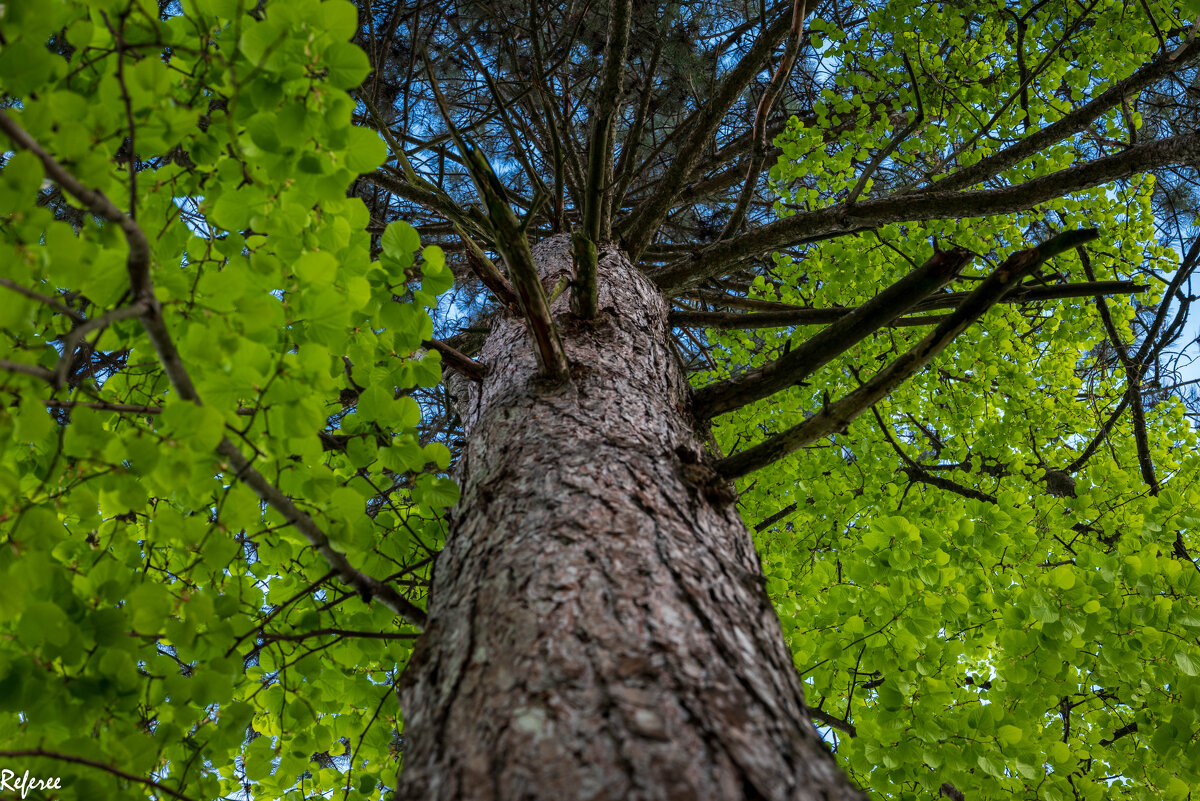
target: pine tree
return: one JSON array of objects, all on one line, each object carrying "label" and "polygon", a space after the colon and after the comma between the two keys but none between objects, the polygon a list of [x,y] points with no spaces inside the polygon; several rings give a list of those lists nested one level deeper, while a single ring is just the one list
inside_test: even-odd
[{"label": "pine tree", "polygon": [[14,433],[2,447],[0,649],[0,757],[65,777],[68,798],[137,791],[186,799],[395,792],[394,798],[853,799],[867,797],[1185,798],[1197,775],[1193,678],[1199,670],[1195,504],[1200,500],[1183,339],[1197,257],[1189,181],[1200,154],[1191,89],[1199,47],[1185,9],[1168,4],[830,2],[762,4],[267,2],[63,2],[7,6],[0,20],[0,130],[7,139],[0,212],[6,257],[2,418]]}]

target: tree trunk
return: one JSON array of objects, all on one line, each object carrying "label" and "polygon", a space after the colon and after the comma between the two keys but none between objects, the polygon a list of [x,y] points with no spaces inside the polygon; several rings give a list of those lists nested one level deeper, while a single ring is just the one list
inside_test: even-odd
[{"label": "tree trunk", "polygon": [[[451,518],[449,538],[436,564],[429,628],[417,647],[401,694],[406,744],[399,799],[622,799],[860,799],[804,715],[800,683],[765,588],[761,565],[728,489],[710,479],[701,439],[688,420],[686,381],[668,343],[665,302],[620,253],[608,252],[600,262],[600,317],[591,325],[570,318],[566,292],[553,306],[572,367],[570,383],[551,387],[537,379],[534,352],[521,319],[498,319],[480,357],[490,371],[483,383],[465,386],[458,401],[468,440],[460,465],[463,500]],[[535,259],[548,285],[571,270],[568,237],[558,235],[535,248]]]}]

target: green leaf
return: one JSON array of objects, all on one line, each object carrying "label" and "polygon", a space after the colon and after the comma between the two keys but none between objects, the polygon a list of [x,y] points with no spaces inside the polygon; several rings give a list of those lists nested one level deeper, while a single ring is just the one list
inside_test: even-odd
[{"label": "green leaf", "polygon": [[162,417],[164,425],[172,438],[188,443],[195,450],[201,452],[212,452],[224,436],[224,418],[217,409],[186,402],[179,402],[168,405],[163,411]]},{"label": "green leaf", "polygon": [[1021,741],[1024,732],[1019,727],[1012,725],[1003,725],[997,731],[997,739],[1001,744],[1006,746],[1013,745]]},{"label": "green leaf", "polygon": [[347,42],[336,42],[327,49],[322,57],[322,63],[328,70],[327,82],[335,89],[350,89],[358,86],[370,71],[370,63],[365,53],[359,47]]},{"label": "green leaf", "polygon": [[310,251],[302,254],[293,265],[293,269],[298,277],[307,283],[321,285],[333,283],[337,276],[338,266],[336,259],[331,255],[322,251]]},{"label": "green leaf", "polygon": [[357,174],[372,172],[386,161],[388,154],[387,145],[379,134],[372,129],[360,127],[354,127],[350,129],[346,164],[347,168]]},{"label": "green leaf", "polygon": [[434,509],[448,507],[458,503],[460,496],[458,485],[448,479],[426,475],[418,476],[416,490],[413,496],[418,503]]},{"label": "green leaf", "polygon": [[1061,565],[1052,569],[1050,576],[1051,582],[1056,586],[1062,589],[1069,589],[1075,585],[1075,573],[1071,565]]},{"label": "green leaf", "polygon": [[403,221],[396,221],[388,224],[381,238],[381,246],[384,254],[397,260],[402,261],[407,258],[411,264],[411,258],[420,246],[419,236],[409,224]]}]

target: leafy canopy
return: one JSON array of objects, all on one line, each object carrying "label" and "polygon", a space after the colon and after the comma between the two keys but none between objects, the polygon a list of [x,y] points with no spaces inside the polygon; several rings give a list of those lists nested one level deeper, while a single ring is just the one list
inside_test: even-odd
[{"label": "leafy canopy", "polygon": [[350,124],[354,103],[346,92],[368,74],[367,56],[349,41],[357,29],[357,9],[343,0],[273,4],[269,15],[250,14],[244,2],[184,2],[182,12],[161,19],[153,3],[55,2],[6,4],[0,70],[7,115],[81,183],[130,212],[150,243],[149,276],[165,329],[199,400],[191,401],[142,321],[149,305],[132,287],[133,257],[121,227],[50,179],[38,154],[9,140],[0,181],[0,322],[5,370],[0,371],[0,712],[0,754],[48,751],[96,762],[146,780],[140,788],[88,765],[4,757],[3,765],[60,777],[70,798],[129,797],[157,781],[196,798],[227,797],[250,785],[256,797],[291,798],[348,786],[365,798],[394,773],[398,716],[394,687],[416,631],[332,575],[330,564],[298,529],[292,512],[271,506],[230,460],[224,440],[326,534],[331,548],[367,574],[420,587],[442,535],[440,511],[457,500],[444,444],[420,440],[418,391],[441,381],[440,357],[421,348],[432,330],[428,311],[452,280],[439,247],[420,248],[416,233],[402,221],[390,225],[374,258],[364,202],[346,194],[358,174],[377,168],[387,151],[377,133]]},{"label": "leafy canopy", "polygon": [[[1186,798],[1200,779],[1197,700],[1200,570],[1195,561],[1200,485],[1196,433],[1180,398],[1145,387],[1115,355],[1119,351],[1152,363],[1169,340],[1150,324],[1157,307],[1167,311],[1159,276],[1184,278],[1177,248],[1191,243],[1158,236],[1154,176],[1138,176],[1124,183],[1076,192],[1011,215],[884,225],[856,238],[813,243],[799,256],[777,253],[767,273],[753,280],[749,296],[801,306],[857,306],[951,243],[980,254],[967,274],[987,274],[1004,255],[1056,230],[1097,226],[1099,242],[1056,259],[1044,272],[1078,280],[1151,279],[1147,294],[1084,302],[997,306],[935,362],[848,428],[752,477],[741,501],[747,522],[766,521],[757,534],[765,569],[816,719],[857,781],[884,798],[930,798],[947,782],[969,798]],[[1087,37],[1071,38],[1072,58],[1058,57],[1022,90],[1010,22],[1002,12],[972,17],[954,8],[891,2],[855,39],[820,19],[810,24],[826,59],[841,68],[805,123],[793,117],[776,142],[782,151],[771,173],[776,214],[785,217],[824,207],[854,186],[866,162],[904,131],[893,159],[936,177],[946,153],[960,154],[967,167],[1003,148],[976,134],[988,119],[1001,143],[1060,120],[1089,87],[1119,82],[1152,57],[1159,44],[1152,30],[1116,4],[1098,10]],[[868,340],[794,389],[721,418],[716,432],[727,451],[798,423],[835,398],[855,389],[895,352],[905,352],[927,331],[902,327]],[[802,338],[799,328],[713,333],[712,365],[695,376],[701,385],[762,363]],[[862,74],[904,76],[903,51],[929,76],[903,117],[829,134],[831,118],[866,118],[879,86],[862,83]],[[1081,136],[1050,148],[1000,174],[1013,185],[1053,173],[1091,155],[1094,140]],[[1052,54],[1071,24],[1061,19],[1027,29],[1024,47]],[[1115,136],[1137,135],[1142,115],[1117,106],[1097,123]],[[1147,392],[1141,419],[1127,411],[1131,396]],[[909,130],[921,103],[925,121]]]}]

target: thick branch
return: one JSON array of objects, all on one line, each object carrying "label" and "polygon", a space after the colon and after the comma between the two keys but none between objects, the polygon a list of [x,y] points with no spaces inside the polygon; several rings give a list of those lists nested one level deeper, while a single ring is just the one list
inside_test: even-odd
[{"label": "thick branch", "polygon": [[1016,185],[991,190],[891,195],[880,199],[867,200],[849,207],[844,204],[794,215],[716,244],[690,259],[684,259],[650,273],[657,286],[672,294],[694,286],[753,256],[788,246],[876,228],[892,223],[991,216],[1025,211],[1039,204],[1078,191],[1128,177],[1163,165],[1200,163],[1200,138],[1190,134],[1140,144],[1116,155],[1103,157]]},{"label": "thick branch", "polygon": [[435,350],[441,355],[444,364],[464,376],[475,381],[482,381],[487,373],[487,366],[472,359],[444,342],[436,340],[429,340],[423,343],[425,347]]},{"label": "thick branch", "polygon": [[575,243],[576,275],[572,290],[571,304],[574,312],[585,319],[591,319],[596,315],[597,295],[596,270],[598,257],[596,247],[602,238],[608,238],[608,231],[604,231],[604,212],[612,193],[612,142],[620,106],[619,102],[628,47],[632,15],[632,0],[614,0],[610,10],[607,42],[605,48],[602,82],[593,105],[588,160],[587,181],[584,189],[581,240]]},{"label": "thick branch", "polygon": [[488,218],[494,230],[497,249],[503,256],[518,297],[520,307],[535,345],[540,372],[550,380],[562,380],[567,376],[568,362],[550,310],[550,306],[536,269],[526,235],[504,197],[503,187],[481,151],[464,141],[464,156],[471,169],[473,177],[488,210]]},{"label": "thick branch", "polygon": [[[765,328],[828,324],[836,321],[855,311],[858,307],[824,308],[795,306],[767,301],[729,297],[730,305],[741,305],[746,301],[753,301],[752,308],[763,308],[767,311],[748,314],[733,312],[709,312],[690,310],[675,310],[670,313],[671,325],[707,328],[721,330],[745,330]],[[1094,281],[1050,286],[1028,284],[1015,289],[999,302],[1009,304],[1020,304],[1053,299],[1144,293],[1148,290],[1148,286],[1136,284],[1132,281]],[[910,311],[916,312],[955,308],[970,295],[966,292],[937,294],[915,305]],[[892,321],[889,326],[902,327],[927,325],[941,323],[943,316],[927,317],[903,317]],[[714,303],[723,302],[714,294],[707,294],[704,298]]]},{"label": "thick branch", "polygon": [[950,317],[913,348],[896,359],[858,389],[799,424],[759,444],[716,463],[717,472],[728,478],[737,478],[761,468],[820,438],[844,431],[853,420],[922,368],[949,345],[951,341],[978,319],[1021,280],[1052,256],[1097,238],[1096,229],[1085,229],[1061,234],[1034,248],[1014,254],[992,273]]},{"label": "thick branch", "polygon": [[1145,65],[1124,80],[1117,83],[1087,103],[1074,109],[1055,122],[1036,131],[1015,144],[950,175],[933,185],[939,191],[965,188],[979,183],[1043,151],[1052,145],[1080,131],[1104,113],[1120,105],[1123,100],[1161,78],[1183,68],[1200,54],[1200,42],[1190,42],[1175,54],[1165,54]]},{"label": "thick branch", "polygon": [[951,251],[935,253],[928,261],[865,303],[779,358],[758,368],[697,390],[694,396],[693,409],[698,418],[705,419],[736,409],[798,384],[828,362],[911,309],[921,299],[948,284],[971,258],[971,252],[957,247]]}]

